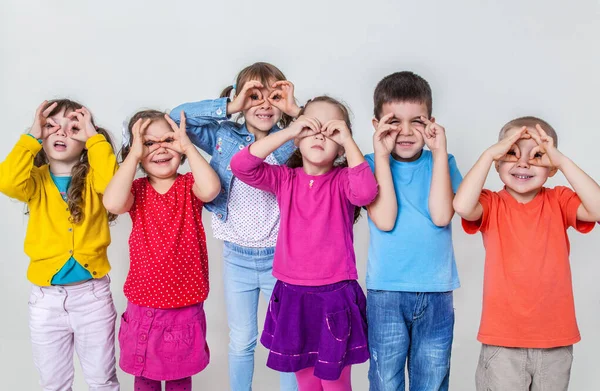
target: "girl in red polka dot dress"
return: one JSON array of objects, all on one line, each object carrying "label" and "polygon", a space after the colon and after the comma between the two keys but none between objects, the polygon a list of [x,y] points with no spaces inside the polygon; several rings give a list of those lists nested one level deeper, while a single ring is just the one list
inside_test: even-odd
[{"label": "girl in red polka dot dress", "polygon": [[[220,182],[217,175],[187,138],[184,115],[179,127],[167,116],[157,110],[140,111],[129,121],[128,137],[125,141],[121,153],[124,160],[104,194],[103,202],[107,210],[118,215],[129,211],[132,221],[132,230],[129,241],[130,253],[130,268],[124,287],[124,293],[128,300],[127,308],[122,317],[119,338],[121,352],[120,365],[124,371],[135,376],[135,391],[161,391],[161,381],[166,381],[166,390],[191,390],[191,376],[203,370],[209,362],[209,351],[206,341],[206,324],[203,303],[209,292],[206,240],[201,218],[203,203],[212,201],[220,191]],[[177,170],[187,157],[191,173],[180,175]],[[133,180],[139,164],[148,176]]]}]

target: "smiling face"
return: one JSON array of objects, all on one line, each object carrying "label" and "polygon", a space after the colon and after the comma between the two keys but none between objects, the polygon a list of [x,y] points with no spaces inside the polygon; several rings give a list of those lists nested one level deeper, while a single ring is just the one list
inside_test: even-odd
[{"label": "smiling face", "polygon": [[[274,79],[269,79],[268,84],[262,83],[264,86],[260,91],[264,100],[262,104],[243,111],[244,116],[248,130],[253,133],[257,131],[267,133],[278,123],[281,118],[282,114],[281,110],[273,106],[267,99],[274,90],[271,85],[277,81]],[[260,99],[257,95],[255,99]],[[257,80],[255,79],[249,79],[252,80]]]},{"label": "smiling face", "polygon": [[[303,138],[299,141],[298,146],[303,158],[303,162],[319,167],[331,168],[336,158],[343,154],[343,148],[335,142],[321,134],[316,135]],[[310,102],[303,112],[305,116],[311,118],[315,118],[323,125],[332,120],[340,120],[345,121],[344,115],[336,105],[322,101]]]},{"label": "smiling face", "polygon": [[[85,147],[85,143],[70,138],[69,135],[74,132],[78,132],[77,123],[66,116],[70,113],[63,109],[49,117],[59,126],[58,130],[42,141],[42,146],[51,166],[53,162],[60,162],[69,165],[74,165],[78,162]],[[45,125],[49,127],[53,127],[49,124]]]},{"label": "smiling face", "polygon": [[[524,203],[531,201],[537,194],[543,186],[549,177],[554,175],[557,170],[546,167],[542,167],[530,164],[530,153],[537,145],[536,141],[530,138],[518,140],[503,160],[496,162],[495,167],[499,174],[500,178],[505,185],[508,192],[519,202]],[[503,133],[504,138],[508,137],[519,130],[519,128],[510,128]],[[537,133],[536,129],[532,127],[527,127],[528,133]]]},{"label": "smiling face", "polygon": [[[160,147],[155,151],[143,157],[141,161],[141,165],[148,176],[160,179],[170,178],[177,175],[177,171],[181,163],[181,154],[170,149]],[[146,130],[145,134],[152,140],[162,140],[166,134],[173,132],[166,120],[159,119],[153,121]],[[144,145],[148,148],[154,145],[157,141],[145,141]]]},{"label": "smiling face", "polygon": [[400,102],[392,102],[383,104],[379,119],[392,112],[394,116],[388,123],[398,126],[399,130],[392,156],[399,161],[413,161],[419,158],[425,143],[421,131],[425,130],[425,125],[420,118],[422,116],[428,118],[428,110],[426,104],[406,101]]}]

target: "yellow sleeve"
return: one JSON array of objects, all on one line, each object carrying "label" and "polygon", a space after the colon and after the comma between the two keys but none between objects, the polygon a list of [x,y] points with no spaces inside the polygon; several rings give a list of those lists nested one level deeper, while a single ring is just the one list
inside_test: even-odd
[{"label": "yellow sleeve", "polygon": [[86,147],[88,150],[88,159],[90,166],[90,174],[88,174],[88,178],[92,178],[92,183],[94,190],[98,193],[102,195],[118,168],[118,166],[115,155],[112,147],[103,135],[98,134],[89,138],[86,143]]},{"label": "yellow sleeve", "polygon": [[33,174],[38,168],[34,166],[34,159],[37,154],[42,148],[41,144],[34,138],[28,135],[22,135],[15,146],[4,161],[0,165],[0,191],[6,195],[26,203],[39,193],[40,185]]}]

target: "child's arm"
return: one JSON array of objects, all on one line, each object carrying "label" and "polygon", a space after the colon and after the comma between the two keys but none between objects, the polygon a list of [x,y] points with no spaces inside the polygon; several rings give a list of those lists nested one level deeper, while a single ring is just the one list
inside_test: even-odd
[{"label": "child's arm", "polygon": [[319,133],[321,128],[317,121],[311,118],[301,116],[287,128],[275,133],[271,133],[266,137],[253,143],[247,148],[237,153],[232,159],[230,164],[233,173],[237,178],[250,185],[265,191],[276,192],[282,170],[281,166],[276,166],[264,163],[264,159],[283,144],[295,138],[300,138]]},{"label": "child's arm", "polygon": [[221,189],[220,180],[216,173],[209,164],[200,154],[188,137],[186,133],[186,120],[184,112],[180,114],[181,121],[179,126],[167,115],[164,116],[174,130],[172,143],[162,142],[163,146],[184,154],[187,156],[188,162],[194,178],[194,182],[193,191],[196,197],[205,203],[211,202],[219,193]]},{"label": "child's arm", "polygon": [[432,175],[428,203],[429,213],[434,224],[439,227],[447,226],[451,221],[454,214],[453,204],[454,194],[450,176],[445,129],[440,125],[422,116],[421,119],[426,126],[422,133],[425,143],[432,153],[433,159],[433,164]]},{"label": "child's arm", "polygon": [[571,185],[582,203],[577,210],[577,219],[581,221],[594,222],[600,220],[600,186],[588,175],[571,160],[560,152],[554,145],[554,140],[547,134],[539,124],[535,126],[539,133],[531,132],[531,137],[537,142],[538,146],[532,150],[530,156],[532,164],[550,167],[560,170]]},{"label": "child's arm", "polygon": [[394,115],[392,112],[378,120],[373,119],[373,126],[377,128],[373,137],[374,159],[374,174],[379,187],[379,191],[377,196],[371,204],[367,206],[367,211],[371,219],[377,228],[383,231],[389,231],[394,228],[398,212],[398,202],[394,186],[390,165],[390,155],[395,146],[396,138],[399,132],[398,127],[389,123]]},{"label": "child's arm", "polygon": [[186,129],[192,143],[210,155],[214,153],[217,141],[217,131],[221,126],[219,122],[229,118],[227,111],[228,102],[228,98],[221,98],[214,100],[207,100],[183,104],[176,107],[170,112],[170,117],[179,125],[181,118],[181,112],[184,112],[186,117]]},{"label": "child's arm", "polygon": [[87,108],[83,107],[72,112],[68,116],[77,121],[76,125],[71,131],[70,138],[83,142],[86,146],[90,168],[92,184],[95,191],[102,195],[118,168],[118,166],[112,145],[106,139],[104,135],[98,133],[92,122],[92,117]]},{"label": "child's arm", "polygon": [[143,120],[139,119],[134,125],[132,130],[133,138],[132,144],[129,153],[112,179],[104,191],[103,199],[103,203],[108,212],[115,214],[122,214],[128,212],[133,205],[134,199],[131,189],[139,163],[142,157],[160,148],[160,143],[155,143],[148,147],[144,145],[144,134],[146,129],[151,123],[150,119]]},{"label": "child's arm", "polygon": [[54,133],[59,129],[58,125],[48,117],[51,111],[56,107],[57,103],[48,106],[46,100],[37,108],[33,125],[28,136],[23,134],[4,162],[0,163],[0,191],[10,197],[26,203],[37,194],[39,190],[35,181],[31,174],[36,168],[34,165],[34,159],[37,154],[43,148],[38,140],[42,140]]},{"label": "child's arm", "polygon": [[349,170],[347,186],[345,190],[349,201],[356,206],[365,206],[371,203],[377,195],[377,183],[374,176],[364,158],[364,156],[356,144],[346,123],[342,120],[332,120],[323,125],[322,129],[322,133],[342,147],[345,152]]},{"label": "child's arm", "polygon": [[479,201],[480,195],[492,163],[504,157],[511,149],[516,142],[521,138],[530,138],[529,134],[525,131],[528,129],[524,127],[511,136],[504,138],[494,145],[485,151],[464,178],[454,198],[453,205],[456,212],[464,219],[468,221],[477,221],[483,216],[483,207]]}]

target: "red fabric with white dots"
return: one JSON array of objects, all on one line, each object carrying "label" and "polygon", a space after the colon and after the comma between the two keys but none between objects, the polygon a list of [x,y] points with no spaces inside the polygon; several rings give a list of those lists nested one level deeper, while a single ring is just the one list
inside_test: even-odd
[{"label": "red fabric with white dots", "polygon": [[130,211],[133,226],[129,241],[130,255],[130,269],[124,287],[124,294],[130,302],[142,306],[161,309],[182,307],[203,302],[209,293],[208,268],[208,259],[205,233],[202,222],[202,210],[203,204],[193,193],[194,178],[191,173],[178,176],[170,189],[164,194],[158,193],[151,185],[146,177],[134,180],[131,191],[135,199]]}]

